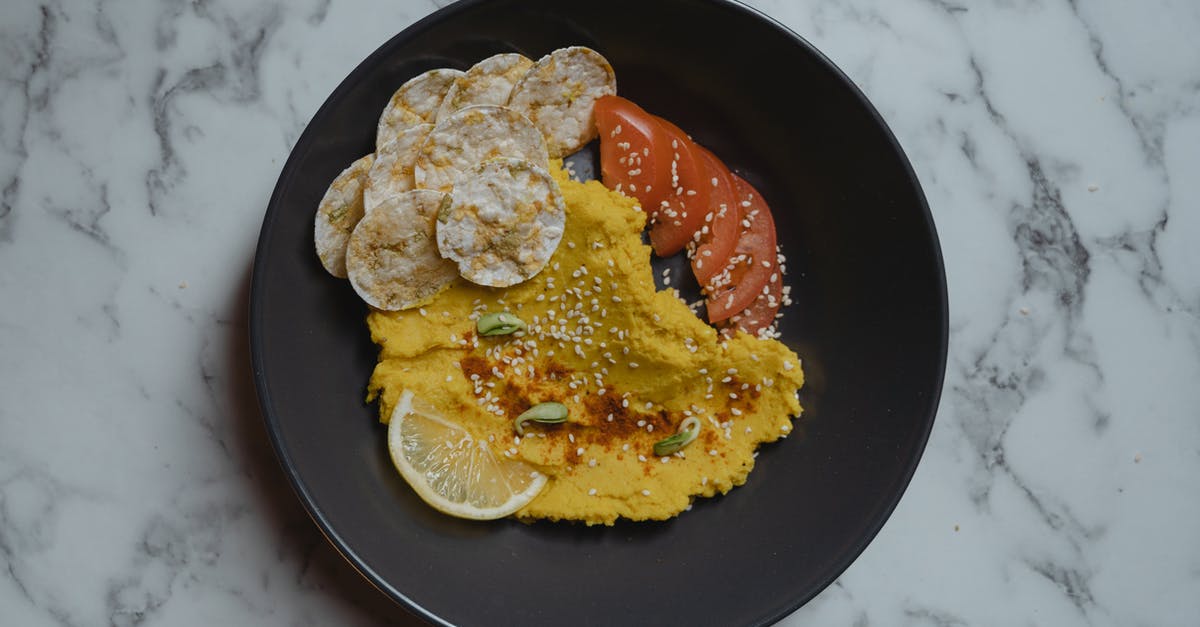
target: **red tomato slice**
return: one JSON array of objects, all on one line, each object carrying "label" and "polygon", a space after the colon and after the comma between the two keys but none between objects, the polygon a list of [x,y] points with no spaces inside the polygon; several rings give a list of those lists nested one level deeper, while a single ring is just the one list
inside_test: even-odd
[{"label": "red tomato slice", "polygon": [[665,131],[669,141],[666,147],[671,158],[670,167],[670,191],[654,217],[650,232],[650,239],[656,254],[661,257],[667,257],[682,250],[704,223],[704,217],[709,209],[709,185],[707,181],[699,147],[676,125],[660,117],[658,121]]},{"label": "red tomato slice", "polygon": [[602,183],[608,187],[638,199],[643,209],[652,217],[670,192],[671,172],[671,153],[665,147],[670,146],[670,140],[656,118],[627,99],[609,95],[597,99],[594,109],[600,141]]},{"label": "red tomato slice", "polygon": [[732,254],[741,231],[741,206],[737,200],[731,172],[718,158],[705,148],[697,146],[704,169],[704,177],[709,183],[709,208],[698,234],[693,236],[690,253],[693,272],[699,284],[703,285],[718,271],[723,267],[724,263]]},{"label": "red tomato slice", "polygon": [[770,210],[764,199],[753,186],[734,174],[735,193],[741,201],[743,213],[742,230],[732,255],[722,270],[714,275],[705,286],[708,296],[706,303],[709,321],[715,323],[727,319],[750,306],[774,273],[775,279],[779,280],[776,264],[776,233]]},{"label": "red tomato slice", "polygon": [[767,284],[763,288],[748,307],[739,313],[732,316],[722,324],[728,329],[734,329],[755,335],[762,329],[769,327],[774,323],[776,315],[782,304],[782,275],[779,271],[779,266],[776,261],[771,275],[776,277],[775,281],[768,280]]}]

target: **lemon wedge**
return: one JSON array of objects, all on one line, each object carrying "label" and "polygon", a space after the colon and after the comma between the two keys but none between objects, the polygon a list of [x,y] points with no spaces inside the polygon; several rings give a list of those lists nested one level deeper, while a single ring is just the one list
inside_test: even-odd
[{"label": "lemon wedge", "polygon": [[497,458],[485,441],[474,438],[467,430],[448,420],[410,391],[405,389],[396,405],[388,425],[387,442],[393,463],[404,478],[423,500],[439,511],[457,517],[480,520],[498,519],[512,514],[533,500],[546,485],[547,477],[525,462]]}]

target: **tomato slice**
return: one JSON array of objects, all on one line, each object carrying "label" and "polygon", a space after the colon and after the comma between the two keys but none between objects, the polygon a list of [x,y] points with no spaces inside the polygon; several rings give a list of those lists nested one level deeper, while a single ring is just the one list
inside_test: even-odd
[{"label": "tomato slice", "polygon": [[754,187],[733,173],[735,192],[743,209],[742,231],[735,246],[734,251],[722,270],[712,276],[705,286],[708,296],[706,305],[709,321],[715,323],[727,319],[750,306],[757,296],[774,275],[776,281],[780,280],[776,260],[776,236],[774,224],[769,207]]},{"label": "tomato slice", "polygon": [[671,174],[671,154],[665,147],[669,147],[670,140],[656,118],[625,98],[609,95],[597,99],[594,108],[596,123],[600,137],[601,173],[603,185],[638,199],[644,211],[653,217],[670,192]]},{"label": "tomato slice", "polygon": [[748,307],[739,313],[735,314],[723,323],[725,329],[734,329],[755,335],[761,330],[771,326],[782,304],[782,275],[777,260],[773,265],[772,275],[777,279],[773,281],[769,280]]},{"label": "tomato slice", "polygon": [[709,191],[711,185],[706,184],[705,171],[699,147],[676,125],[660,117],[658,121],[669,139],[665,148],[670,155],[670,190],[654,217],[650,232],[650,240],[656,254],[661,257],[667,257],[682,250],[704,223],[704,217],[709,209]]},{"label": "tomato slice", "polygon": [[704,177],[709,183],[709,208],[701,227],[689,245],[692,269],[699,285],[703,285],[718,271],[723,267],[724,263],[732,254],[740,234],[741,208],[736,196],[732,174],[724,164],[710,151],[697,145],[704,170]]}]

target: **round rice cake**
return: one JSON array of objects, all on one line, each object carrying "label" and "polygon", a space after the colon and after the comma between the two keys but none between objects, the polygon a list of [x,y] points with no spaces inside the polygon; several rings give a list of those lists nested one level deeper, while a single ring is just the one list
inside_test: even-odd
[{"label": "round rice cake", "polygon": [[423,123],[433,123],[438,109],[452,83],[465,72],[446,68],[440,68],[427,71],[405,82],[391,97],[380,118],[377,129],[376,147],[381,147],[407,128]]},{"label": "round rice cake", "polygon": [[314,237],[316,252],[324,268],[335,277],[347,278],[346,257],[347,244],[351,233],[364,214],[364,190],[367,176],[374,162],[374,154],[369,154],[356,160],[334,179],[318,204],[314,222]]},{"label": "round rice cake", "polygon": [[388,198],[415,188],[413,169],[419,149],[434,127],[430,124],[423,123],[401,131],[398,136],[377,149],[374,162],[367,175],[366,184],[363,199],[365,212],[369,212]]},{"label": "round rice cake", "polygon": [[440,122],[464,107],[483,104],[500,105],[506,104],[516,83],[533,65],[533,61],[518,53],[504,53],[489,57],[477,63],[454,81],[441,103],[436,115],[436,120]]},{"label": "round rice cake", "polygon": [[441,257],[435,239],[435,224],[440,208],[450,200],[444,193],[428,190],[411,190],[388,198],[364,216],[352,233],[346,251],[346,265],[352,287],[365,302],[374,308],[391,311],[410,308],[422,304],[452,282],[458,275],[455,264]]},{"label": "round rice cake", "polygon": [[604,57],[590,48],[574,46],[556,50],[538,60],[513,89],[508,106],[527,116],[544,135],[552,158],[560,158],[574,152],[596,137],[594,103],[600,96],[616,94],[616,78],[612,67]]},{"label": "round rice cake", "polygon": [[527,161],[508,158],[499,158],[480,163],[467,172],[455,188],[450,200],[439,212],[436,225],[437,245],[443,257],[457,263],[459,274],[477,284],[496,287],[507,287],[531,278],[543,269],[562,239],[565,223],[564,201],[557,184],[546,169]]},{"label": "round rice cake", "polygon": [[429,135],[417,154],[414,170],[415,187],[450,192],[461,175],[480,162],[501,157],[509,157],[529,162],[546,169],[549,161],[547,146],[542,134],[528,118],[508,108],[494,105],[474,105],[459,110],[438,124]]}]

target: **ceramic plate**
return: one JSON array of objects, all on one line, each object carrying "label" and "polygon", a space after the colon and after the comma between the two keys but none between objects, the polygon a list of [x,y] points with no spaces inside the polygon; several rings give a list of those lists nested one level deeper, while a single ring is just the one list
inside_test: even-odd
[{"label": "ceramic plate", "polygon": [[[284,166],[264,220],[253,272],[250,328],[256,385],[272,442],[297,494],[331,542],[377,587],[429,621],[463,625],[766,624],[796,609],[836,578],[874,537],[899,500],[918,462],[932,425],[942,384],[947,342],[947,299],[937,234],[918,183],[901,149],[879,116],[853,84],[811,45],[769,18],[734,2],[685,0],[588,2],[468,0],[438,11],[385,43],[346,78],[312,119]],[[479,523],[445,517],[422,503],[391,466],[376,408],[362,400],[376,354],[364,322],[367,310],[346,282],[325,274],[313,250],[312,215],[328,183],[351,161],[373,150],[375,121],[392,91],[408,78],[434,67],[464,68],[491,54],[514,50],[533,58],[567,45],[587,45],[606,55],[616,70],[620,93],[681,126],[757,187],[772,206],[795,298],[781,325],[783,340],[802,356],[808,380],[800,398],[807,411],[791,437],[763,448],[748,482],[723,497],[698,500],[692,510],[667,523],[622,523],[609,527],[503,521]],[[595,152],[587,148],[574,158],[585,171]]]}]

